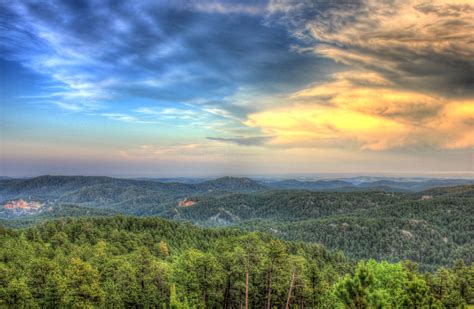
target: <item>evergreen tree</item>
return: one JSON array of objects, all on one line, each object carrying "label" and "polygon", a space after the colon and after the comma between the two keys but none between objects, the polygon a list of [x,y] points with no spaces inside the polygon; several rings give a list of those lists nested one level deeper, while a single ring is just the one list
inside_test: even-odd
[{"label": "evergreen tree", "polygon": [[360,309],[367,308],[369,301],[369,287],[373,282],[373,275],[365,263],[361,261],[357,266],[355,273],[353,277],[347,276],[340,282],[338,284],[336,288],[336,294],[343,304],[344,304],[349,308]]},{"label": "evergreen tree", "polygon": [[91,308],[94,306],[98,306],[102,304],[104,300],[104,295],[99,282],[99,274],[90,264],[77,258],[71,258],[69,266],[65,269],[66,289],[63,300],[65,305],[77,308]]}]

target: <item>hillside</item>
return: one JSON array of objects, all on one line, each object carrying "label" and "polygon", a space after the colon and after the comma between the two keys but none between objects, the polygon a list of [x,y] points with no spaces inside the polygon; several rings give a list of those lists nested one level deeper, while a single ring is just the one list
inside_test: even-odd
[{"label": "hillside", "polygon": [[410,259],[419,263],[424,267],[432,267],[438,265],[447,265],[458,259],[463,259],[467,262],[473,261],[474,237],[474,199],[470,195],[474,186],[461,186],[463,187],[442,188],[414,194],[378,192],[339,192],[335,193],[287,190],[279,191],[269,191],[253,194],[236,194],[217,197],[204,197],[194,199],[195,203],[190,207],[183,208],[177,207],[170,209],[164,216],[174,219],[191,221],[208,226],[236,225],[248,230],[264,230],[282,239],[321,243],[332,249],[342,250],[348,255],[355,258],[374,258],[395,261]]},{"label": "hillside", "polygon": [[474,185],[462,185],[458,186],[450,187],[445,187],[433,188],[429,190],[424,191],[423,194],[425,196],[439,196],[460,197],[466,197],[470,198],[474,197]]},{"label": "hillside", "polygon": [[236,192],[244,192],[259,191],[263,190],[268,189],[267,187],[254,180],[247,178],[231,177],[227,176],[211,180],[206,181],[196,184],[195,186],[204,190],[218,190]]},{"label": "hillside", "polygon": [[228,177],[198,182],[182,183],[145,180],[119,179],[104,177],[80,177],[44,176],[29,179],[11,179],[0,181],[0,196],[3,201],[0,217],[7,226],[23,226],[51,218],[113,215],[118,213],[142,216],[159,216],[175,220],[188,221],[204,226],[233,226],[249,230],[263,230],[283,239],[320,243],[334,250],[342,250],[351,258],[373,258],[397,261],[409,258],[427,268],[452,264],[457,258],[469,262],[473,260],[474,218],[474,185],[435,188],[416,193],[400,192],[370,188],[363,192],[361,188],[341,192],[331,189],[336,185],[348,185],[343,181],[325,182],[327,191],[287,189],[274,189],[268,181],[263,184],[252,179]]},{"label": "hillside", "polygon": [[217,195],[232,192],[252,192],[264,190],[266,187],[250,179],[242,178],[225,177],[213,180],[196,183],[190,183],[162,182],[146,180],[121,179],[104,177],[66,176],[41,176],[36,178],[24,179],[9,179],[0,181],[0,203],[4,203],[10,200],[22,199],[39,202],[49,205],[73,204],[96,208],[105,208],[136,215],[147,215],[160,214],[168,203],[177,201],[192,195],[209,194]]},{"label": "hillside", "polygon": [[101,217],[114,216],[120,214],[120,213],[107,209],[98,209],[81,206],[64,204],[66,205],[60,205],[53,207],[49,207],[40,212],[32,214],[25,216],[16,217],[15,219],[0,219],[0,225],[7,227],[26,227],[30,226],[35,225],[42,222],[53,219],[63,218],[90,217]]},{"label": "hillside", "polygon": [[297,180],[293,179],[281,180],[267,180],[263,183],[269,187],[279,189],[300,189],[316,191],[369,191],[374,190],[390,192],[419,192],[438,187],[446,187],[464,185],[474,185],[474,179],[442,179],[418,178],[414,179],[408,178],[404,179],[381,177],[357,177],[355,178],[347,178],[327,180]]},{"label": "hillside", "polygon": [[439,307],[461,307],[474,302],[474,291],[470,283],[474,278],[474,267],[459,262],[452,268],[444,268],[432,273],[420,273],[412,263],[363,262],[351,263],[340,253],[331,253],[319,245],[279,241],[267,234],[242,232],[234,229],[206,229],[156,218],[115,217],[111,218],[63,219],[45,222],[34,227],[19,230],[0,228],[0,307],[45,307],[50,308],[67,307],[190,308],[237,308],[247,299],[249,308],[278,307],[337,308],[350,306],[360,301],[371,307],[384,306],[392,308],[435,305]]},{"label": "hillside", "polygon": [[400,194],[381,192],[330,192],[317,192],[297,190],[272,190],[253,194],[231,194],[220,196],[203,196],[194,198],[196,203],[191,207],[182,208],[176,207],[169,210],[165,215],[170,218],[212,224],[213,218],[224,212],[232,215],[235,220],[220,223],[229,224],[244,220],[256,218],[265,219],[291,221],[352,212],[358,209],[368,209],[392,204],[404,200],[415,199],[415,197]]},{"label": "hillside", "polygon": [[[131,200],[137,195],[143,196],[154,195],[161,202],[160,198],[164,200],[173,200],[184,197],[190,194],[200,194],[212,192],[213,194],[238,192],[245,193],[276,189],[306,190],[317,191],[362,191],[407,192],[420,192],[430,188],[474,184],[474,179],[419,179],[415,181],[393,179],[364,179],[319,180],[311,181],[287,180],[271,180],[259,181],[247,178],[229,177],[200,181],[196,179],[185,180],[181,179],[166,179],[162,181],[149,179],[123,179],[106,177],[82,176],[40,176],[33,178],[20,179],[4,178],[0,179],[0,203],[9,199],[28,198],[34,198],[42,201],[81,202],[87,202],[100,205],[107,203],[111,204]],[[125,189],[131,190],[133,192],[121,192]]]}]

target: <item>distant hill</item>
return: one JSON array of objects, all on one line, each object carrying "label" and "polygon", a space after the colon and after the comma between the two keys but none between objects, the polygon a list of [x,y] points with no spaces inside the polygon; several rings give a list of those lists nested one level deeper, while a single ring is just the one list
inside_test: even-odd
[{"label": "distant hill", "polygon": [[271,187],[281,189],[295,189],[318,190],[327,190],[340,188],[351,187],[352,183],[340,180],[330,180],[308,181],[302,181],[291,179],[289,180],[283,180],[269,183]]},{"label": "distant hill", "polygon": [[470,179],[424,179],[422,180],[414,181],[410,181],[382,180],[358,184],[357,186],[361,188],[383,187],[387,187],[394,188],[414,192],[418,192],[438,187],[442,187],[455,186],[469,184],[474,184],[474,180]]},{"label": "distant hill", "polygon": [[269,188],[254,180],[247,178],[229,177],[222,177],[214,180],[210,180],[199,183],[194,186],[203,190],[220,190],[234,192],[257,191],[268,189]]},{"label": "distant hill", "polygon": [[39,223],[40,222],[52,219],[64,218],[87,217],[94,217],[113,216],[121,214],[112,210],[106,209],[97,209],[74,205],[60,205],[53,207],[49,207],[43,211],[36,214],[21,217],[14,220],[8,219],[0,219],[0,224],[11,227],[24,227]]},{"label": "distant hill", "polygon": [[[50,218],[94,216],[106,216],[117,213],[141,216],[159,216],[177,220],[189,221],[206,226],[233,226],[245,229],[263,230],[283,239],[322,243],[330,248],[343,250],[347,255],[357,258],[375,258],[395,260],[410,258],[428,267],[432,265],[446,265],[459,258],[471,261],[474,247],[474,185],[465,184],[471,180],[462,180],[463,185],[451,186],[459,180],[402,180],[378,179],[353,183],[345,180],[301,181],[296,180],[258,181],[248,178],[226,177],[194,183],[164,182],[153,180],[121,179],[105,177],[59,176],[42,176],[37,178],[0,180],[0,202],[2,207],[11,201],[10,205],[43,205],[40,212],[17,211],[12,214],[7,208],[0,211],[0,218],[5,225],[27,225]],[[441,183],[450,186],[425,190],[419,188]]]},{"label": "distant hill", "polygon": [[159,214],[169,204],[193,195],[212,194],[216,195],[240,192],[253,192],[266,189],[266,187],[253,180],[246,178],[225,177],[213,180],[196,183],[161,182],[148,180],[120,179],[107,177],[75,176],[41,176],[28,179],[9,179],[0,181],[0,203],[4,203],[9,200],[22,199],[56,205],[67,204],[75,204],[95,208],[106,208],[137,215],[146,215]]},{"label": "distant hill", "polygon": [[316,192],[308,190],[273,190],[255,193],[197,197],[193,199],[195,203],[188,207],[171,207],[162,215],[170,219],[190,221],[207,226],[227,226],[232,225],[251,230],[263,230],[286,240],[312,242],[320,243],[332,249],[342,250],[348,255],[357,259],[368,258],[387,259],[393,261],[405,259],[411,259],[428,268],[434,265],[446,265],[457,259],[473,260],[472,251],[474,247],[474,205],[473,186],[458,186],[454,187],[433,189],[419,193],[399,193],[379,191],[353,192]]},{"label": "distant hill", "polygon": [[[355,181],[351,180],[326,180],[310,181],[288,180],[274,180],[258,181],[248,178],[226,177],[198,182],[192,181],[184,183],[174,182],[169,179],[165,182],[154,180],[120,179],[108,177],[62,176],[42,176],[26,179],[6,179],[0,180],[0,203],[5,203],[10,200],[23,199],[27,201],[34,201],[52,205],[74,204],[92,208],[111,209],[129,214],[140,215],[160,215],[172,212],[176,213],[175,207],[179,201],[192,197],[209,198],[209,203],[228,203],[227,200],[215,200],[211,199],[238,193],[255,193],[279,190],[302,190],[336,192],[424,192],[420,189],[429,188],[435,185],[453,185],[457,183],[468,184],[473,180],[462,180],[418,179],[414,181],[404,180],[376,179]],[[439,195],[450,189],[436,189],[433,194]],[[237,212],[237,209],[227,209],[225,214]],[[260,198],[267,195],[256,195]]]},{"label": "distant hill", "polygon": [[381,190],[391,192],[419,192],[436,187],[457,186],[459,185],[474,184],[474,179],[427,179],[423,178],[419,179],[402,179],[356,178],[354,179],[318,180],[308,181],[302,181],[293,179],[272,181],[273,180],[267,180],[265,184],[269,187],[281,189],[303,189],[317,191],[351,191],[374,190]]},{"label": "distant hill", "polygon": [[[370,209],[396,203],[400,201],[418,198],[399,194],[380,192],[315,192],[307,190],[272,190],[263,192],[244,194],[231,194],[220,196],[203,196],[192,199],[196,202],[193,206],[184,208],[177,206],[169,209],[164,216],[169,218],[194,221],[205,225],[221,224],[230,224],[251,219],[261,219],[294,221],[352,212],[359,209]],[[224,217],[233,219],[225,223]],[[218,222],[213,222],[218,218]]]},{"label": "distant hill", "polygon": [[427,190],[422,192],[422,195],[427,196],[441,196],[462,197],[474,197],[474,185],[461,185],[463,186],[445,187],[435,188]]}]

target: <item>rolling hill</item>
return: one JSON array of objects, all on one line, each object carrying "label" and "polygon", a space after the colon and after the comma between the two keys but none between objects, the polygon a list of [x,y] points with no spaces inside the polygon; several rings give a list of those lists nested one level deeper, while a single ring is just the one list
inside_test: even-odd
[{"label": "rolling hill", "polygon": [[[106,216],[112,214],[123,214],[143,216],[157,216],[180,221],[189,221],[202,226],[219,227],[231,226],[246,230],[260,230],[286,240],[320,243],[334,250],[343,250],[349,257],[387,259],[391,261],[411,259],[428,268],[440,265],[448,265],[458,258],[469,262],[473,260],[474,244],[474,185],[466,185],[432,188],[425,191],[410,192],[397,188],[380,189],[380,186],[393,186],[392,181],[375,179],[370,187],[367,182],[329,181],[307,182],[292,181],[265,182],[244,178],[226,177],[198,182],[181,183],[150,180],[117,179],[108,177],[54,176],[43,176],[29,179],[8,179],[0,181],[0,198],[2,203],[24,199],[17,205],[40,204],[42,208],[14,212],[4,207],[0,212],[0,217],[7,226],[23,226],[51,218],[93,216]],[[426,186],[440,183],[440,180],[427,181]],[[287,189],[302,184],[305,189]],[[411,182],[396,180],[397,184]],[[451,185],[457,181],[442,182]],[[315,184],[326,189],[316,189]],[[336,186],[344,186],[339,191]],[[419,179],[416,186],[420,188]]]},{"label": "rolling hill", "polygon": [[147,215],[160,214],[168,203],[173,203],[188,196],[208,194],[219,195],[231,192],[254,192],[267,189],[263,185],[253,180],[246,178],[225,177],[213,180],[196,183],[161,182],[146,180],[120,179],[105,177],[66,176],[41,176],[36,178],[24,179],[9,179],[0,181],[0,203],[4,203],[10,200],[23,199],[36,201],[50,205],[73,204],[94,208],[103,208],[112,209],[124,213],[138,215]]},{"label": "rolling hill", "polygon": [[409,259],[418,262],[423,267],[429,268],[438,265],[447,265],[460,258],[469,262],[473,260],[474,244],[474,199],[472,193],[474,186],[460,186],[462,187],[439,188],[417,193],[363,192],[321,192],[286,190],[268,191],[251,194],[234,194],[217,197],[202,197],[193,199],[196,203],[189,207],[175,207],[168,210],[163,216],[177,220],[188,220],[205,226],[238,226],[244,229],[266,231],[277,237],[288,240],[320,243],[334,250],[343,250],[348,256],[359,259],[364,258],[374,258],[394,261]]}]

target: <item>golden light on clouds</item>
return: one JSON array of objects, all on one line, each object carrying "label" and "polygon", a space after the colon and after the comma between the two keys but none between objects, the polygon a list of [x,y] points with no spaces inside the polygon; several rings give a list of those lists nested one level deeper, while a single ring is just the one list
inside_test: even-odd
[{"label": "golden light on clouds", "polygon": [[455,102],[447,106],[441,116],[437,124],[436,129],[440,130],[444,137],[444,143],[442,146],[449,149],[468,148],[474,148],[474,100],[463,101]]},{"label": "golden light on clouds", "polygon": [[362,149],[381,150],[420,145],[443,148],[465,148],[473,146],[474,118],[474,100],[455,100],[389,87],[390,83],[374,73],[365,73],[347,72],[343,74],[336,74],[333,81],[309,87],[290,95],[288,106],[256,113],[250,115],[246,125],[260,128],[267,134],[275,136],[271,144],[300,147],[353,147]]},{"label": "golden light on clouds", "polygon": [[[346,64],[371,64],[389,69],[398,70],[398,65],[401,60],[393,56],[404,57],[408,55],[420,57],[430,55],[450,53],[460,58],[467,58],[473,55],[472,36],[474,24],[474,10],[472,1],[445,0],[421,1],[414,1],[402,0],[388,1],[366,0],[360,10],[349,11],[343,10],[335,10],[323,18],[314,20],[306,24],[313,38],[326,45],[318,44],[315,48],[315,52]],[[341,46],[350,46],[350,49],[339,48]],[[341,24],[341,20],[351,20]],[[372,62],[380,59],[379,63]],[[404,60],[416,60],[412,58]]]},{"label": "golden light on clouds", "polygon": [[258,113],[250,116],[247,125],[260,127],[264,132],[277,136],[272,140],[273,145],[301,147],[342,147],[349,146],[355,143],[360,147],[366,149],[384,149],[404,142],[399,138],[406,135],[407,128],[403,125],[396,122],[369,115],[343,108],[325,107],[318,105],[296,105],[292,107]]},{"label": "golden light on clouds", "polygon": [[[398,0],[387,2],[372,0],[365,0],[347,10],[347,5],[340,5],[307,21],[303,25],[289,26],[296,38],[304,38],[307,44],[303,47],[294,47],[296,51],[303,53],[309,52],[344,64],[347,70],[334,74],[324,82],[315,83],[288,95],[286,105],[249,114],[245,125],[261,129],[265,134],[276,136],[270,143],[276,146],[367,149],[379,151],[393,149],[421,148],[440,149],[468,149],[474,147],[474,104],[471,69],[474,61],[474,3],[470,1],[434,1]],[[298,6],[280,5],[273,8],[284,13],[287,19],[298,15]],[[314,44],[309,47],[307,43],[312,40]]]},{"label": "golden light on clouds", "polygon": [[310,87],[293,94],[290,98],[297,101],[304,100],[310,102],[324,104],[372,115],[396,119],[401,122],[408,122],[419,123],[423,120],[432,117],[447,103],[440,98],[412,91],[402,90],[396,88],[390,87],[391,83],[375,73],[359,72],[346,72],[342,74],[335,74],[334,81]]}]

